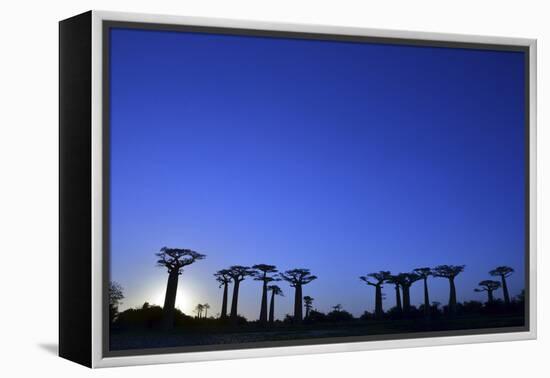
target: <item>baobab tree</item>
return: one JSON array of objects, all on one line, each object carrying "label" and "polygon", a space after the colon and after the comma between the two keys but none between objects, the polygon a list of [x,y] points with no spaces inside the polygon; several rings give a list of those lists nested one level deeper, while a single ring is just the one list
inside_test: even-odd
[{"label": "baobab tree", "polygon": [[485,280],[480,282],[479,283],[480,288],[473,289],[475,290],[473,291],[480,292],[487,292],[488,298],[488,303],[490,304],[494,302],[493,292],[501,287],[501,283],[499,281],[489,280]]},{"label": "baobab tree", "polygon": [[[379,271],[379,272],[367,274],[367,276],[358,277],[368,285],[375,287],[375,315],[377,319],[381,319],[383,315],[383,309],[382,304],[383,298],[382,293],[383,283],[387,281],[391,276],[391,271]],[[372,283],[370,279],[375,280]]]},{"label": "baobab tree", "polygon": [[410,288],[412,284],[420,279],[420,276],[415,273],[401,273],[397,275],[402,290],[403,296],[403,312],[406,314],[410,312]]},{"label": "baobab tree", "polygon": [[421,267],[423,268],[418,268],[413,271],[415,273],[419,276],[419,278],[423,280],[424,288],[424,314],[429,317],[430,311],[430,303],[429,298],[428,285],[427,283],[428,277],[432,275],[432,269],[428,267]]},{"label": "baobab tree", "polygon": [[228,286],[232,281],[230,274],[229,276],[230,271],[227,269],[222,269],[215,273],[216,280],[220,283],[219,287],[221,288],[223,285],[223,294],[221,311],[220,318],[224,319],[227,318],[227,314],[228,292]]},{"label": "baobab tree", "polygon": [[197,304],[197,305],[194,310],[197,314],[197,318],[200,319],[202,314],[202,312],[204,309],[204,308],[203,304]]},{"label": "baobab tree", "polygon": [[402,312],[403,308],[402,307],[400,289],[401,286],[400,281],[401,283],[400,277],[399,277],[395,275],[391,275],[386,281],[386,282],[394,285],[395,292],[396,298],[396,309],[400,312]]},{"label": "baobab tree", "polygon": [[338,305],[332,306],[333,311],[336,312],[341,312],[343,310],[343,306],[340,304],[336,304]]},{"label": "baobab tree", "polygon": [[269,312],[269,323],[273,323],[274,321],[274,316],[275,296],[278,296],[276,295],[284,296],[282,291],[280,287],[276,285],[269,285],[267,289],[272,292],[271,293],[271,298]]},{"label": "baobab tree", "polygon": [[500,266],[492,270],[488,273],[492,276],[497,276],[501,278],[501,284],[503,292],[504,301],[506,305],[510,305],[510,298],[506,280],[506,278],[513,274],[514,270],[513,268],[506,266]]},{"label": "baobab tree", "polygon": [[314,298],[313,298],[310,296],[304,296],[303,298],[304,302],[305,312],[305,318],[306,320],[309,316],[310,310],[312,309],[312,305]]},{"label": "baobab tree", "polygon": [[256,270],[254,274],[255,278],[253,279],[263,282],[262,287],[262,291],[259,321],[262,325],[263,324],[267,323],[268,316],[267,309],[267,287],[269,282],[281,280],[279,278],[268,275],[277,272],[276,266],[272,265],[264,264],[258,264],[251,267]]},{"label": "baobab tree", "polygon": [[432,273],[434,277],[439,277],[448,279],[450,286],[449,305],[448,303],[449,310],[449,314],[453,316],[456,311],[456,296],[455,277],[459,274],[464,271],[465,265],[439,265],[434,268]]},{"label": "baobab tree", "polygon": [[230,317],[233,321],[237,320],[238,299],[240,283],[248,276],[252,276],[256,272],[247,266],[234,265],[236,266],[232,266],[228,269],[229,273],[228,273],[231,278],[233,282],[233,292]]},{"label": "baobab tree", "polygon": [[169,275],[163,309],[163,325],[164,329],[169,329],[173,327],[174,319],[174,313],[177,290],[178,282],[178,278],[182,273],[184,267],[192,264],[198,260],[204,259],[206,256],[190,249],[185,249],[162,247],[159,253],[154,254],[158,257],[157,266],[166,268]]},{"label": "baobab tree", "polygon": [[294,323],[298,324],[302,322],[302,287],[307,284],[318,278],[314,275],[311,275],[310,270],[303,268],[298,269],[288,270],[284,273],[280,273],[279,276],[285,281],[289,282],[290,286],[295,288],[294,318]]},{"label": "baobab tree", "polygon": [[207,314],[208,310],[210,307],[211,306],[207,303],[205,303],[204,305],[203,303],[203,308],[205,312],[204,314],[204,318],[207,318]]}]

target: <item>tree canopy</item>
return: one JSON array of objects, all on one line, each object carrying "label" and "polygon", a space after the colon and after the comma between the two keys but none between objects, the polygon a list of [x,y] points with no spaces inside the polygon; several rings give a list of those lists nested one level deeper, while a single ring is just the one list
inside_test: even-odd
[{"label": "tree canopy", "polygon": [[251,276],[255,274],[255,270],[247,266],[235,265],[229,268],[227,273],[232,280],[236,282],[240,282],[244,280],[246,276]]},{"label": "tree canopy", "polygon": [[464,271],[465,265],[438,265],[440,266],[436,266],[433,270],[433,276],[437,277],[446,278],[453,278],[457,276],[459,274]]},{"label": "tree canopy", "polygon": [[277,285],[269,285],[267,288],[270,292],[271,290],[273,294],[276,295],[284,296],[282,289]]},{"label": "tree canopy", "polygon": [[182,268],[206,257],[205,255],[189,249],[185,249],[162,247],[159,252],[155,254],[158,258],[157,262],[157,266],[163,267],[167,268],[168,272],[170,273],[175,271],[181,274]]},{"label": "tree canopy", "polygon": [[274,265],[262,264],[257,264],[251,267],[255,270],[254,274],[254,280],[262,281],[267,282],[278,281],[281,279],[276,276],[270,276],[267,274],[279,272],[278,271]]},{"label": "tree canopy", "polygon": [[279,276],[284,280],[290,283],[290,287],[295,287],[298,285],[304,285],[318,278],[316,276],[311,274],[309,269],[301,268],[297,268],[299,269],[294,269],[285,271],[284,273],[280,273]]},{"label": "tree canopy", "polygon": [[417,268],[413,270],[414,273],[420,276],[421,279],[424,279],[433,274],[432,269],[428,267],[420,267],[422,268]]},{"label": "tree canopy", "polygon": [[[370,273],[365,276],[360,276],[359,278],[367,284],[373,286],[379,286],[392,277],[390,271],[380,271],[378,272]],[[373,279],[377,282],[373,282],[369,279]]]},{"label": "tree canopy", "polygon": [[500,266],[490,271],[489,274],[493,276],[500,276],[509,277],[512,273],[513,275],[514,270],[513,268],[506,266]]},{"label": "tree canopy", "polygon": [[486,280],[479,282],[478,286],[481,286],[481,288],[473,289],[477,292],[488,291],[493,291],[498,289],[501,287],[501,283],[497,281],[491,280]]},{"label": "tree canopy", "polygon": [[230,270],[226,269],[222,269],[213,274],[215,276],[217,281],[220,283],[220,287],[226,284],[232,283],[232,279],[230,274]]}]

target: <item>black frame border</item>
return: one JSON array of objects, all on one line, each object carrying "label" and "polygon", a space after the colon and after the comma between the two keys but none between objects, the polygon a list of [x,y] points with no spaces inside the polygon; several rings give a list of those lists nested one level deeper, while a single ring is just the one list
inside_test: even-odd
[{"label": "black frame border", "polygon": [[88,367],[92,367],[92,271],[91,267],[92,251],[92,187],[92,147],[91,143],[92,117],[91,113],[92,105],[92,12],[89,11],[59,22],[59,236],[59,320],[58,326],[59,356]]},{"label": "black frame border", "polygon": [[[103,164],[102,185],[102,229],[103,233],[102,248],[102,297],[103,301],[102,316],[102,357],[140,356],[160,354],[236,350],[347,343],[354,342],[380,341],[505,333],[526,332],[530,331],[530,305],[531,301],[530,284],[530,177],[530,105],[531,101],[530,94],[530,47],[521,45],[469,42],[460,42],[425,39],[364,36],[348,34],[338,34],[224,27],[138,22],[130,21],[102,20],[102,160]],[[525,103],[524,107],[525,169],[525,222],[524,239],[525,243],[524,260],[525,299],[524,326],[516,327],[486,328],[458,330],[400,333],[365,336],[352,336],[243,343],[239,344],[219,344],[160,348],[134,349],[111,351],[109,347],[110,331],[108,304],[108,289],[110,278],[110,163],[110,31],[114,28],[120,28],[155,31],[181,32],[241,36],[326,41],[332,41],[409,46],[522,52],[524,56],[524,93]]]}]

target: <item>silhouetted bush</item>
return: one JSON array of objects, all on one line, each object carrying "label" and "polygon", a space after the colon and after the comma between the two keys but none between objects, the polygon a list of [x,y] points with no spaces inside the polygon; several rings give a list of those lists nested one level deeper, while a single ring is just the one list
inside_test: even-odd
[{"label": "silhouetted bush", "polygon": [[240,325],[244,325],[248,323],[248,320],[243,316],[238,314],[236,317],[236,321],[235,319],[234,324]]},{"label": "silhouetted bush", "polygon": [[403,311],[402,309],[395,306],[386,311],[386,317],[390,319],[399,319],[403,318]]},{"label": "silhouetted bush", "polygon": [[462,313],[467,314],[479,314],[481,313],[483,309],[483,305],[482,303],[478,301],[473,300],[471,301],[467,301],[462,303],[461,306]]},{"label": "silhouetted bush", "polygon": [[308,317],[304,321],[305,323],[312,324],[326,322],[327,320],[327,315],[317,310],[311,310]]},{"label": "silhouetted bush", "polygon": [[[429,308],[428,315],[430,319],[436,319],[440,318],[443,314],[439,307],[439,303],[438,302],[434,302]],[[418,311],[424,314],[424,306],[423,304],[418,307]]]},{"label": "silhouetted bush", "polygon": [[175,309],[174,312],[174,326],[177,327],[187,327],[191,326],[196,325],[202,321],[203,320],[204,320],[205,322],[209,320],[206,318],[204,319],[198,319],[194,317],[186,315],[179,310],[180,309]]},{"label": "silhouetted bush", "polygon": [[408,310],[409,311],[404,312],[404,317],[408,319],[412,319],[421,318],[425,316],[425,315],[420,309],[413,305],[411,305]]},{"label": "silhouetted bush", "polygon": [[326,320],[329,322],[346,322],[353,321],[354,319],[353,315],[350,313],[344,310],[339,310],[341,311],[333,311],[329,312],[326,316]]},{"label": "silhouetted bush", "polygon": [[360,317],[359,319],[365,321],[369,320],[373,320],[375,319],[375,315],[374,314],[369,312],[370,311],[365,311]]},{"label": "silhouetted bush", "polygon": [[525,301],[525,290],[522,290],[520,294],[513,298],[513,301],[517,303],[521,302],[524,303]]},{"label": "silhouetted bush", "polygon": [[507,311],[514,314],[523,315],[525,311],[525,304],[524,300],[520,300],[519,301],[517,297],[511,301],[509,307],[508,305]]},{"label": "silhouetted bush", "polygon": [[283,318],[283,323],[288,324],[292,324],[294,321],[294,317],[288,314],[286,314],[284,320]]},{"label": "silhouetted bush", "polygon": [[156,328],[160,325],[163,316],[162,307],[154,305],[152,306],[146,302],[141,308],[132,309],[128,309],[118,314],[115,325],[120,328],[145,328],[149,329]]},{"label": "silhouetted bush", "polygon": [[[151,305],[147,302],[140,308],[128,309],[118,315],[115,324],[116,328],[147,329],[153,329],[160,328],[162,323],[163,315],[162,307],[155,305]],[[221,322],[217,319],[211,318],[203,318],[199,319],[186,315],[178,309],[174,309],[174,327],[194,327],[198,325],[207,325],[218,324]],[[241,317],[244,321],[245,324],[247,320]]]}]

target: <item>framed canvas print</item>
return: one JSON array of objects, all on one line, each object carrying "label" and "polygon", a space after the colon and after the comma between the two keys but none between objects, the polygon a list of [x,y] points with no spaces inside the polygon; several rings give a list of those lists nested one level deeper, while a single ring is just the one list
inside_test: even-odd
[{"label": "framed canvas print", "polygon": [[536,41],[527,39],[441,34],[91,11],[60,22],[60,356],[88,366],[97,367],[509,340],[530,339],[536,336],[535,238],[536,180]]}]

